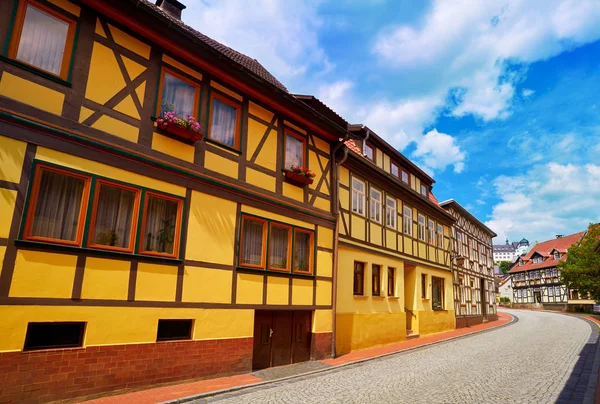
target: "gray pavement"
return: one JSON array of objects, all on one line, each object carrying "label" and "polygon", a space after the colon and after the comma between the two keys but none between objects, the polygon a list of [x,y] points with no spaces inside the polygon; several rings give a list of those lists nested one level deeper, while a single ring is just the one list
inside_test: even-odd
[{"label": "gray pavement", "polygon": [[519,321],[509,326],[444,343],[307,376],[198,400],[197,403],[239,404],[244,403],[437,403],[581,403],[588,385],[590,370],[596,347],[587,343],[596,341],[599,333],[579,318],[554,313],[526,311],[508,311],[518,317]]}]

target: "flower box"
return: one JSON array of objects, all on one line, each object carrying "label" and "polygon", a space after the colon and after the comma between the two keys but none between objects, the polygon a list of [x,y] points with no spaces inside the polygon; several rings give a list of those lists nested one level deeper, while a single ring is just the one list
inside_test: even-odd
[{"label": "flower box", "polygon": [[305,175],[295,173],[295,172],[289,170],[285,170],[284,172],[286,179],[287,179],[292,182],[303,185],[308,185],[313,183],[313,178],[305,176]]},{"label": "flower box", "polygon": [[195,142],[203,139],[203,133],[198,132],[181,127],[177,125],[171,125],[159,124],[158,127],[162,130],[178,138],[181,138],[188,141]]}]

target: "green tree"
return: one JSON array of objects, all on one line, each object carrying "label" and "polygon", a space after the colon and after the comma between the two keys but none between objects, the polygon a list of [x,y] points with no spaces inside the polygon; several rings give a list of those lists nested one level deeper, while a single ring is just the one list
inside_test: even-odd
[{"label": "green tree", "polygon": [[561,271],[561,275],[562,281],[572,289],[577,289],[580,295],[588,295],[592,299],[596,301],[600,301],[600,253],[594,251],[594,248],[600,238],[600,224],[590,225],[586,234],[579,244],[574,245],[569,248],[566,262],[559,262],[558,266]]},{"label": "green tree", "polygon": [[507,274],[511,267],[512,263],[509,261],[500,261],[498,264],[500,268],[504,274]]}]

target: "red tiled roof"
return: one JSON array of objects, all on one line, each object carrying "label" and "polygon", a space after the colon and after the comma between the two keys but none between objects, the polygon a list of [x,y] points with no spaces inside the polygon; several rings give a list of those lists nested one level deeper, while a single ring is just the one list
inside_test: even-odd
[{"label": "red tiled roof", "polygon": [[428,192],[428,196],[429,200],[433,202],[434,204],[439,205],[439,201],[437,199],[433,194],[432,192]]},{"label": "red tiled roof", "polygon": [[193,28],[187,25],[180,20],[172,16],[148,0],[139,0],[139,2],[154,12],[159,14],[166,19],[172,24],[176,25],[198,40],[211,47],[234,62],[249,70],[257,76],[268,82],[283,91],[288,92],[287,88],[279,81],[265,68],[256,60],[233,49],[220,43],[217,41],[199,32]]},{"label": "red tiled roof", "polygon": [[352,151],[359,155],[364,157],[364,156],[361,149],[358,147],[353,139],[349,139],[345,141],[345,145]]},{"label": "red tiled roof", "polygon": [[[586,232],[581,232],[570,235],[542,242],[535,245],[525,256],[521,258],[524,262],[524,266],[515,265],[508,273],[516,273],[539,269],[555,267],[560,261],[566,261],[566,255],[568,248],[577,243],[583,236]],[[541,263],[536,263],[534,264],[531,258],[536,252],[545,258]],[[560,260],[555,260],[551,253],[555,250],[560,251],[561,255]]]}]

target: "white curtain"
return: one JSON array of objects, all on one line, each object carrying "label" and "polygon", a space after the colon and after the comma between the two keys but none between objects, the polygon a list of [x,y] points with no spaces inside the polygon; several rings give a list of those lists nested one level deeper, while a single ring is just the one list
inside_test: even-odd
[{"label": "white curtain", "polygon": [[210,136],[211,138],[224,144],[233,147],[235,146],[235,136],[236,118],[237,110],[229,105],[228,105],[214,98],[212,108],[212,116]]},{"label": "white curtain", "polygon": [[106,185],[101,185],[96,216],[96,221],[94,229],[94,244],[114,246],[125,248],[129,247],[131,234],[131,228],[136,195],[135,192]]},{"label": "white curtain", "polygon": [[144,249],[147,251],[153,251],[171,254],[173,253],[175,232],[177,219],[178,205],[176,202],[149,195],[146,201],[147,206],[146,221],[144,230]]},{"label": "white curtain", "polygon": [[310,252],[310,242],[311,236],[307,233],[297,231],[295,234],[294,247],[294,258],[293,269],[299,271],[310,271],[310,258],[309,256]]},{"label": "white curtain", "polygon": [[194,102],[196,89],[192,86],[165,72],[164,79],[163,92],[162,97],[161,112],[175,112],[180,117],[184,118],[188,115],[194,115]]},{"label": "white curtain", "polygon": [[263,237],[263,232],[264,224],[265,223],[246,218],[245,217],[243,226],[242,245],[243,250],[241,256],[241,263],[247,265],[262,266]]},{"label": "white curtain", "polygon": [[26,12],[17,54],[17,59],[57,75],[61,73],[61,68],[66,42],[69,27],[67,23],[56,18],[28,4]]},{"label": "white curtain", "polygon": [[283,269],[288,269],[288,252],[289,228],[286,228],[278,226],[272,226],[270,231],[269,260],[269,266],[274,268]]},{"label": "white curtain", "polygon": [[76,238],[83,192],[85,183],[83,179],[44,170],[41,176],[40,186],[31,231],[32,236],[44,237],[63,240],[75,241]]},{"label": "white curtain", "polygon": [[291,168],[291,166],[294,166],[303,168],[303,142],[295,137],[290,135],[286,135],[286,143],[285,164],[285,168]]}]

